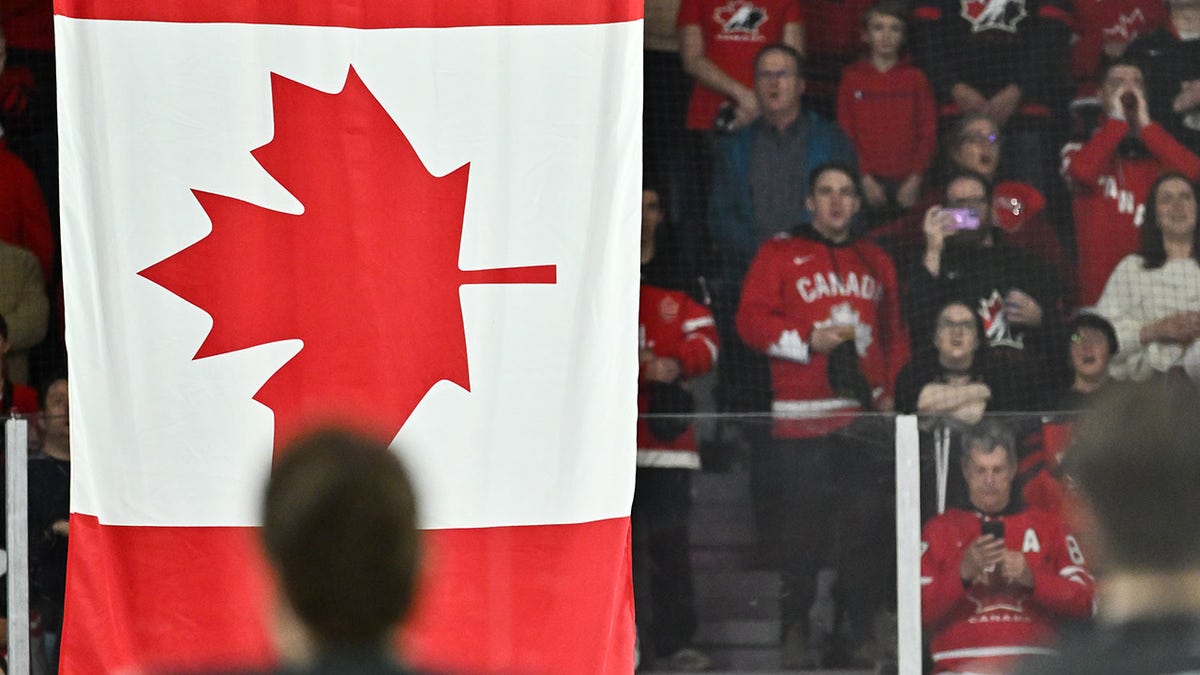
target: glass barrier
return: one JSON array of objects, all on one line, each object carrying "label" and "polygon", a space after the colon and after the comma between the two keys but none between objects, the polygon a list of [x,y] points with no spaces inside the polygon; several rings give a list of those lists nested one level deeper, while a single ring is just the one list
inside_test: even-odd
[{"label": "glass barrier", "polygon": [[[1070,497],[1059,476],[1059,461],[1070,443],[1070,414],[983,414],[966,421],[879,413],[819,414],[780,411],[774,414],[648,414],[639,419],[638,470],[632,514],[634,582],[641,668],[665,672],[754,672],[828,670],[914,674],[938,669],[968,670],[1043,652],[1057,625],[1090,617],[1092,581],[1083,549],[1061,522],[1062,504]],[[10,672],[51,672],[55,621],[39,566],[46,561],[41,534],[29,534],[29,559],[7,555],[7,598],[27,598],[9,605]],[[41,456],[38,430],[51,422],[5,417],[8,521],[6,551],[23,551],[28,512],[39,511],[43,490],[33,484]],[[1029,579],[1048,570],[1075,592],[1066,605],[1047,613],[1029,604]],[[31,637],[29,613],[12,610],[26,604],[36,609]],[[23,491],[25,466],[29,468],[28,505]],[[962,563],[966,549],[974,549],[970,565]],[[22,671],[18,655],[33,655]],[[1014,634],[1028,646],[1013,650]]]},{"label": "glass barrier", "polygon": [[[1092,582],[1080,544],[1061,523],[1065,495],[1057,465],[1069,442],[1071,415],[1052,413],[978,415],[968,420],[883,414],[644,415],[639,426],[639,464],[633,509],[634,575],[641,663],[660,672],[762,672],[836,669],[876,673],[917,673],[941,670],[993,672],[1011,667],[1020,657],[1042,655],[1059,625],[1091,616]],[[1045,583],[1069,584],[1070,602],[1050,612],[1029,602],[1032,573]],[[974,566],[965,572],[961,561],[969,548]]]}]

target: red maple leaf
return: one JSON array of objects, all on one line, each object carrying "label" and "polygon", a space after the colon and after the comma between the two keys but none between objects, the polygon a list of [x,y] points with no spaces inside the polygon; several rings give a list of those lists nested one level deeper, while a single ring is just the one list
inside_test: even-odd
[{"label": "red maple leaf", "polygon": [[275,74],[271,75],[275,132],[273,139],[250,154],[304,205],[299,215],[270,210],[232,197],[192,190],[213,226],[202,240],[141,271],[140,275],[211,314],[214,325],[193,358],[198,359],[281,340],[302,339],[303,349],[268,379],[253,397],[274,411],[276,446],[312,422],[349,416],[377,432],[395,435],[433,384],[445,379],[470,391],[465,333],[458,289],[464,284],[556,283],[554,265],[465,271],[458,268],[469,168],[467,164],[440,178],[430,175],[405,136],[351,67],[341,93],[327,94]]}]

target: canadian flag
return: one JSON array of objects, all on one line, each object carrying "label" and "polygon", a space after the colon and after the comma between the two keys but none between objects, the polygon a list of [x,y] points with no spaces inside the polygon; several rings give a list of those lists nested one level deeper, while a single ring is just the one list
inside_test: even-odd
[{"label": "canadian flag", "polygon": [[258,500],[275,451],[290,435],[316,422],[349,418],[390,434],[417,480],[425,547],[424,587],[402,642],[404,656],[424,666],[485,672],[620,673],[632,671],[633,621],[628,539],[634,468],[642,5],[632,0],[362,0],[235,3],[215,0],[56,0],[63,246],[72,406],[72,514],[62,672],[95,673],[269,662],[273,655],[265,615],[269,585],[257,548]]}]

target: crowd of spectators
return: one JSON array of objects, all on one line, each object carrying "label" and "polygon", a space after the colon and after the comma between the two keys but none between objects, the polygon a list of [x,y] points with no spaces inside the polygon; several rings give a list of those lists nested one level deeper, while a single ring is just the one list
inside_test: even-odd
[{"label": "crowd of spectators", "polygon": [[[1055,564],[1066,570],[1063,592],[1091,586],[1082,552],[1057,519],[1064,497],[1061,462],[1071,443],[1071,415],[1132,382],[1200,384],[1200,254],[1195,183],[1200,173],[1200,0],[883,0],[867,1],[665,0],[647,2],[645,171],[666,211],[674,276],[704,290],[719,336],[714,399],[717,412],[770,414],[771,425],[723,417],[702,455],[722,466],[732,453],[748,456],[755,515],[767,562],[780,568],[783,666],[856,663],[878,639],[864,614],[886,605],[870,593],[879,580],[853,569],[864,514],[880,517],[864,493],[879,494],[853,411],[907,412],[919,414],[929,519],[956,509],[962,514],[944,564],[956,568],[965,548],[980,548],[968,573],[956,574],[941,598],[977,598],[1003,586],[1022,610],[974,622],[1024,622],[1019,613],[1032,611],[1045,623],[1090,612],[1090,593],[1047,597],[1039,579]],[[840,656],[814,643],[808,618],[821,568],[835,568],[845,625]],[[994,509],[979,505],[974,470],[1000,456],[1005,502]],[[981,545],[981,524],[1022,513],[1034,509],[1033,540],[992,535]],[[949,604],[925,626],[934,633],[969,614],[971,605]],[[975,445],[993,413],[1011,413],[1007,433]],[[951,657],[939,669],[963,666]]]}]

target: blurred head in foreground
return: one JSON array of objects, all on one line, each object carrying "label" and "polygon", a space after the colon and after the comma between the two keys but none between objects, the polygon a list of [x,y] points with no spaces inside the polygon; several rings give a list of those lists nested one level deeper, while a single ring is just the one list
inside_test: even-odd
[{"label": "blurred head in foreground", "polygon": [[315,653],[343,647],[385,649],[393,631],[404,618],[412,600],[418,559],[415,496],[405,469],[386,444],[345,430],[323,429],[298,438],[282,452],[272,472],[263,504],[262,540],[280,590],[277,621],[284,658],[301,661]]},{"label": "blurred head in foreground", "polygon": [[1196,524],[1200,522],[1200,491],[1196,485],[1200,472],[1200,397],[1190,385],[1160,385],[1144,385],[1102,401],[1101,407],[1081,425],[1074,445],[1068,455],[1066,468],[1089,509],[1100,551],[1108,568],[1142,573],[1177,572],[1200,567],[1200,537],[1196,533]]}]

